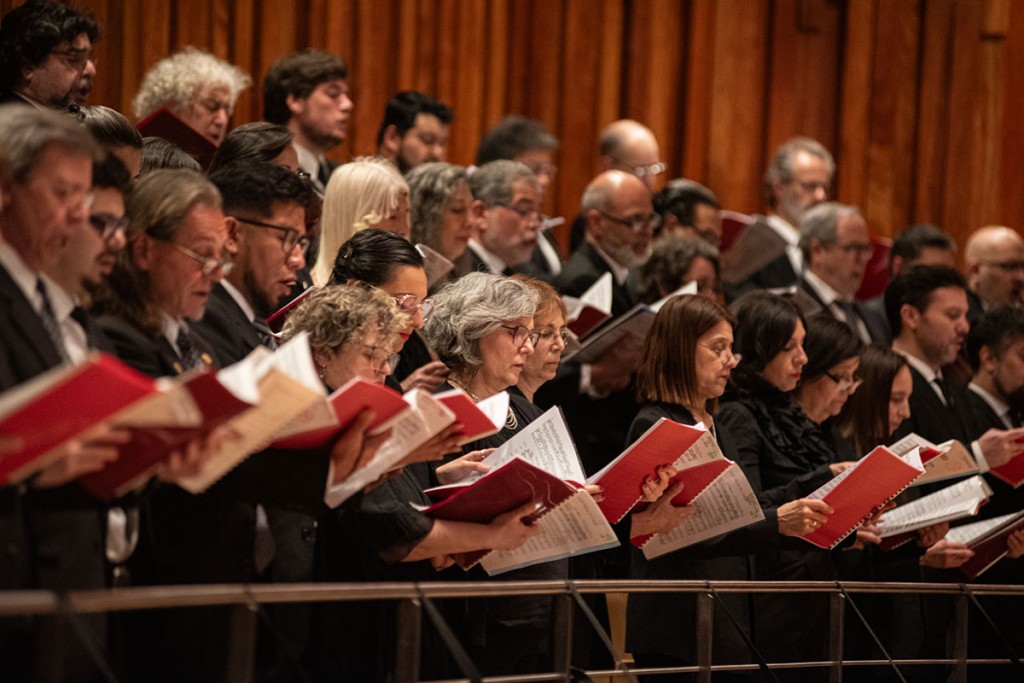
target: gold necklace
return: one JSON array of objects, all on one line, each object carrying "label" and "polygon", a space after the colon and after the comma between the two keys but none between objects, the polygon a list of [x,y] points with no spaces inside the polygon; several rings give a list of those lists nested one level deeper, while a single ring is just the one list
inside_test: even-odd
[{"label": "gold necklace", "polygon": [[[518,430],[518,420],[513,410],[510,402],[507,410],[507,414],[504,429],[514,430]],[[481,399],[473,393],[463,383],[450,377],[448,379],[449,383],[465,392],[475,403],[479,403]]]}]

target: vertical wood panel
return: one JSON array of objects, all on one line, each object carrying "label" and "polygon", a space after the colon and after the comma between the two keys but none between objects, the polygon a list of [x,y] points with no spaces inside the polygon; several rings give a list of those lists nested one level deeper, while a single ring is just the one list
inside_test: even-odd
[{"label": "vertical wood panel", "polygon": [[[254,86],[239,98],[232,124],[261,117],[260,81],[271,63],[289,51],[311,46],[339,54],[350,66],[350,86],[356,107],[349,140],[329,154],[339,161],[374,151],[376,131],[386,98],[401,88],[431,92],[454,107],[456,117],[449,157],[456,163],[472,162],[479,134],[506,113],[517,112],[543,121],[561,138],[560,171],[545,208],[570,217],[578,210],[580,194],[596,169],[596,134],[609,122],[627,115],[646,122],[658,135],[671,175],[686,175],[711,186],[726,207],[749,212],[761,210],[760,176],[775,146],[795,133],[815,136],[832,149],[839,165],[835,190],[841,200],[862,205],[874,231],[889,234],[911,221],[935,221],[962,240],[983,222],[1015,223],[1024,212],[1024,194],[1017,189],[1024,172],[1024,139],[1019,122],[1024,103],[1024,3],[1005,0],[408,0],[75,0],[95,13],[105,30],[96,51],[100,65],[92,101],[126,112],[147,68],[176,49],[190,43],[231,61],[254,76]],[[20,5],[22,0],[0,0],[0,12]]]}]

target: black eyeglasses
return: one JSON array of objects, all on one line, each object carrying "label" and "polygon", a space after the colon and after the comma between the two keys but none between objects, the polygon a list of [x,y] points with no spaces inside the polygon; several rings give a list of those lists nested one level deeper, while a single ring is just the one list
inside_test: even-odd
[{"label": "black eyeglasses", "polygon": [[539,332],[533,331],[526,327],[521,325],[501,325],[500,327],[510,332],[512,336],[514,344],[518,347],[523,346],[528,339],[535,348],[541,336]]},{"label": "black eyeglasses", "polygon": [[838,390],[841,392],[853,392],[863,383],[863,379],[855,377],[847,378],[839,377],[830,372],[826,372],[824,375],[837,384]]},{"label": "black eyeglasses", "polygon": [[118,217],[108,214],[93,214],[88,217],[89,222],[99,233],[102,240],[107,240],[114,236],[118,231],[124,231],[127,229],[129,222],[127,217]]},{"label": "black eyeglasses", "polygon": [[55,50],[50,53],[59,57],[71,68],[79,71],[84,70],[87,64],[93,57],[91,50],[70,48],[63,50]]},{"label": "black eyeglasses", "polygon": [[646,215],[640,215],[627,218],[623,218],[617,217],[599,209],[594,209],[607,219],[611,221],[630,228],[635,232],[642,232],[649,229],[656,230],[661,226],[662,218],[660,214],[654,213]]},{"label": "black eyeglasses", "polygon": [[433,299],[428,298],[421,301],[415,294],[399,294],[401,295],[392,296],[398,308],[403,312],[409,315],[414,315],[417,309],[419,309],[424,320],[428,319],[434,307]]},{"label": "black eyeglasses", "polygon": [[163,240],[183,254],[200,264],[202,267],[202,274],[205,276],[210,276],[220,270],[223,275],[227,275],[232,269],[234,264],[229,260],[222,260],[212,257],[204,256],[188,248],[174,242],[167,240]]},{"label": "black eyeglasses", "polygon": [[515,213],[521,218],[529,221],[543,224],[543,223],[548,217],[536,210],[529,210],[520,208],[513,205],[502,203],[495,203],[491,206],[501,207],[509,210]]},{"label": "black eyeglasses", "polygon": [[293,228],[285,226],[281,226],[253,220],[251,219],[234,216],[236,220],[256,227],[275,230],[283,232],[282,241],[283,250],[286,255],[290,255],[298,245],[304,253],[310,243],[310,239],[304,236],[300,236],[299,232]]}]

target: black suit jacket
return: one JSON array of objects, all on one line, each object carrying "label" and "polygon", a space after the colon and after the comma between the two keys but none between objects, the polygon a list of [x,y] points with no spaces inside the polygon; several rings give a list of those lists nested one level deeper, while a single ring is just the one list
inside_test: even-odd
[{"label": "black suit jacket", "polygon": [[[868,306],[858,301],[853,304],[865,326],[872,342],[887,343],[889,339],[888,325],[885,319],[884,312],[880,315],[877,309]],[[805,279],[801,278],[798,287],[797,303],[804,315],[808,316],[823,312],[835,318],[833,309],[825,304],[821,297]]]},{"label": "black suit jacket", "polygon": [[894,436],[895,441],[913,432],[938,445],[950,439],[957,439],[969,449],[972,438],[972,419],[967,399],[963,392],[950,386],[950,392],[953,399],[953,406],[946,406],[938,396],[930,383],[915,368],[910,367],[913,383],[913,392],[909,400],[911,415],[900,427]]},{"label": "black suit jacket", "polygon": [[[537,404],[545,408],[558,404],[562,407],[587,473],[594,473],[620,453],[631,422],[639,409],[633,396],[635,390],[633,385],[599,400],[579,393],[580,366],[570,360],[560,366],[556,378],[540,388],[535,399]],[[592,245],[585,242],[564,266],[554,285],[561,293],[576,296],[581,294],[609,269]],[[626,288],[613,282],[613,296],[612,315],[618,317],[634,306],[633,298]]]},{"label": "black suit jacket", "polygon": [[243,310],[236,303],[223,285],[218,283],[212,290],[202,319],[192,323],[192,327],[212,348],[219,365],[223,367],[242,360],[254,349],[262,345],[262,340]]},{"label": "black suit jacket", "polygon": [[[981,510],[978,517],[984,519],[1017,512],[1024,509],[1024,487],[1016,489],[993,475],[986,473],[985,477],[986,481],[992,489],[993,494],[989,501]],[[973,420],[971,438],[977,439],[990,429],[1007,429],[1006,425],[1000,417],[993,411],[991,407],[980,395],[969,388],[965,392],[967,401]]]}]

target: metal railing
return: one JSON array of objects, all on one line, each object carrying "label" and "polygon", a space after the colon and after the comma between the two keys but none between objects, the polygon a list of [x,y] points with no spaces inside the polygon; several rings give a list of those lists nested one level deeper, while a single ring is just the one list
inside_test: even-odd
[{"label": "metal railing", "polygon": [[[424,620],[424,608],[437,599],[551,595],[554,599],[552,646],[553,671],[527,676],[483,678],[487,682],[569,681],[575,598],[584,594],[696,593],[697,611],[694,629],[698,654],[694,666],[653,668],[621,667],[617,669],[588,671],[589,676],[629,680],[640,674],[694,673],[699,683],[711,681],[714,672],[758,670],[759,664],[712,665],[712,640],[715,594],[784,593],[816,593],[829,595],[828,658],[823,661],[768,663],[772,671],[811,667],[826,669],[829,683],[842,683],[844,666],[949,666],[949,683],[967,683],[968,665],[1020,664],[1010,650],[1006,659],[969,659],[967,644],[969,614],[977,596],[1009,596],[1024,598],[1024,586],[1005,585],[843,582],[643,581],[536,581],[255,585],[212,585],[137,587],[108,590],[0,592],[0,618],[31,616],[64,618],[77,614],[215,606],[231,608],[228,682],[253,681],[258,610],[263,605],[298,603],[338,603],[374,600],[394,602],[397,627],[391,667],[393,681],[419,682],[420,638]],[[947,595],[953,603],[949,648],[944,659],[902,659],[846,660],[843,655],[847,597],[859,594]]]}]

